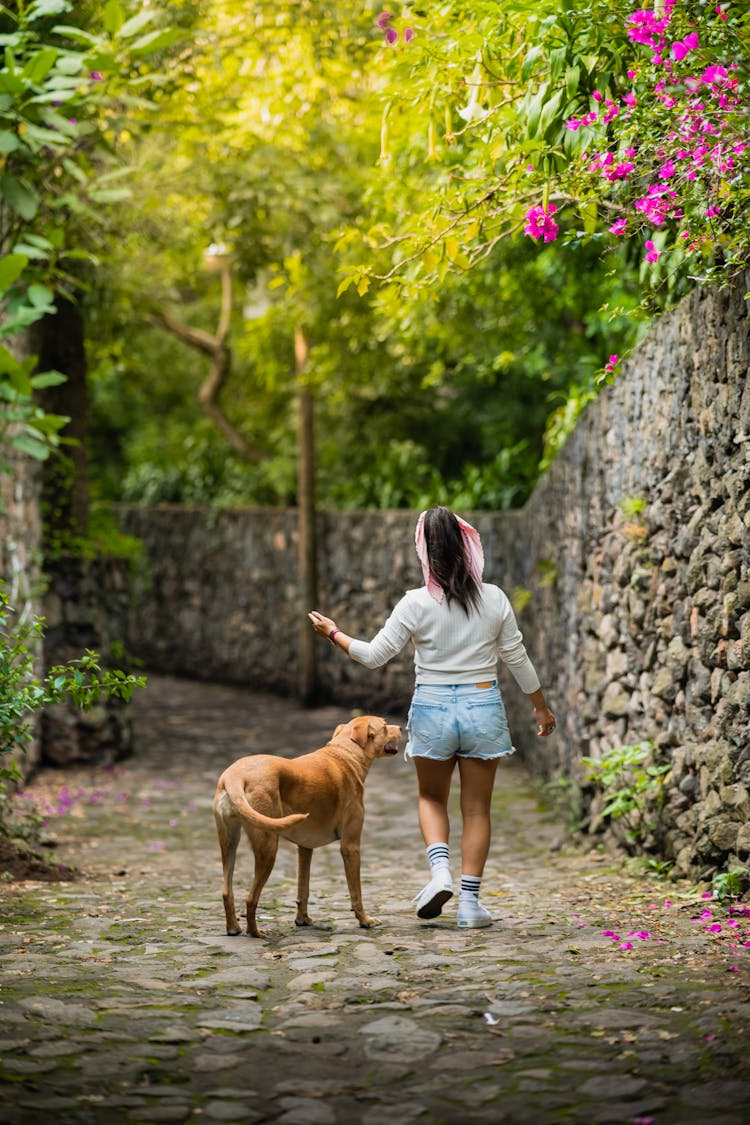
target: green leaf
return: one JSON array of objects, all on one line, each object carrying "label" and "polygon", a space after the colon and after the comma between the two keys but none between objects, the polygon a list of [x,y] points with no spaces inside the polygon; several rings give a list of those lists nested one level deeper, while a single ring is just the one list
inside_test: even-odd
[{"label": "green leaf", "polygon": [[28,221],[34,218],[37,213],[39,205],[39,197],[29,183],[5,172],[0,178],[0,193],[7,202],[20,217]]},{"label": "green leaf", "polygon": [[131,48],[133,55],[147,55],[165,49],[181,38],[182,32],[178,29],[169,29],[165,30],[152,32],[144,36],[132,44]]},{"label": "green leaf", "polygon": [[94,202],[107,204],[123,201],[132,197],[130,189],[124,187],[122,188],[107,188],[101,189],[91,188],[88,193],[89,198]]},{"label": "green leaf", "polygon": [[36,0],[25,13],[28,20],[36,20],[50,16],[59,15],[70,10],[72,6],[70,0]]},{"label": "green leaf", "polygon": [[103,16],[103,22],[105,30],[111,35],[117,34],[124,24],[125,18],[125,13],[121,4],[116,0],[108,0],[104,7]]},{"label": "green leaf", "polygon": [[49,447],[42,442],[26,434],[20,434],[10,438],[10,444],[17,450],[28,455],[37,460],[41,461],[46,460],[49,456],[50,451]]},{"label": "green leaf", "polygon": [[37,52],[28,60],[23,69],[23,74],[32,84],[37,85],[42,82],[55,64],[59,52],[56,48],[47,47]]},{"label": "green leaf", "polygon": [[15,356],[6,348],[0,344],[0,375],[8,375],[18,370],[22,366]]},{"label": "green leaf", "polygon": [[27,255],[13,252],[0,259],[0,291],[6,291],[20,275],[24,269],[28,264],[29,259]]},{"label": "green leaf", "polygon": [[33,389],[43,389],[48,387],[60,385],[66,382],[68,377],[60,372],[51,370],[32,376],[31,381]]},{"label": "green leaf", "polygon": [[119,34],[119,38],[130,38],[136,35],[155,20],[156,12],[152,11],[142,11],[125,22],[120,29]]},{"label": "green leaf", "polygon": [[93,35],[79,28],[69,25],[64,25],[60,24],[55,26],[51,29],[53,33],[89,44],[93,46],[98,44],[98,39]]},{"label": "green leaf", "polygon": [[14,96],[21,94],[27,87],[27,83],[22,77],[6,72],[0,72],[0,93],[5,93]]},{"label": "green leaf", "polygon": [[20,147],[20,143],[19,139],[15,133],[7,130],[0,130],[0,153],[9,153],[15,151]]},{"label": "green leaf", "polygon": [[28,287],[27,294],[28,299],[33,306],[49,308],[54,306],[54,294],[47,286],[37,283],[33,283]]}]

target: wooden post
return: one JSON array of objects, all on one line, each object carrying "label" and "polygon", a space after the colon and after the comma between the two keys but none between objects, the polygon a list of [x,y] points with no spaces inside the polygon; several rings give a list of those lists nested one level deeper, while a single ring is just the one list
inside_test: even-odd
[{"label": "wooden post", "polygon": [[297,388],[299,410],[297,503],[298,507],[298,569],[301,612],[299,654],[299,697],[303,706],[311,707],[317,702],[317,646],[319,642],[307,619],[307,613],[318,606],[318,597],[315,474],[314,412],[313,394],[305,376],[308,356],[308,344],[302,327],[296,326],[294,339]]}]

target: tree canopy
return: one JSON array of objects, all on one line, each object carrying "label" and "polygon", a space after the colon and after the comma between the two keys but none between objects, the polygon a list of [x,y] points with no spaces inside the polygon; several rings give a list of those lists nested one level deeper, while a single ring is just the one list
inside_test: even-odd
[{"label": "tree canopy", "polygon": [[[241,2],[75,5],[76,28],[54,31],[54,19],[71,4],[42,0],[23,9],[26,28],[44,28],[37,50],[57,50],[49,74],[77,65],[75,95],[85,105],[56,126],[57,183],[42,172],[43,137],[27,171],[15,149],[6,156],[12,176],[40,195],[40,212],[61,216],[64,245],[86,262],[75,272],[86,315],[93,404],[92,449],[95,485],[101,498],[284,504],[296,500],[294,329],[302,329],[310,347],[304,378],[316,398],[320,502],[334,505],[503,507],[522,503],[585,404],[615,372],[651,316],[697,283],[731,277],[746,260],[748,45],[750,17],[741,4],[667,0],[642,10],[618,1],[512,0],[399,5],[398,10],[309,0],[248,5]],[[228,420],[262,456],[250,462],[231,449],[196,400],[208,361],[164,328],[165,316],[210,335],[219,321],[222,287],[205,254],[212,247],[231,262],[230,374],[221,395]],[[58,253],[37,278],[28,271],[37,262],[7,236],[1,274],[27,306],[69,283]],[[50,240],[34,219],[15,214],[32,236]],[[88,121],[85,144],[71,118]]]}]

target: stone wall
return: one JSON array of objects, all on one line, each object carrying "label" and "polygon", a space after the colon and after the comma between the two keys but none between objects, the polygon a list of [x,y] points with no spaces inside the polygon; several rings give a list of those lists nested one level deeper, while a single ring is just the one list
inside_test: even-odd
[{"label": "stone wall", "polygon": [[[12,473],[0,473],[0,573],[10,607],[15,612],[9,623],[26,622],[39,616],[41,609],[42,578],[41,573],[41,523],[39,505],[39,469],[37,463],[4,449],[3,454],[12,464]],[[23,772],[29,772],[39,761],[41,747],[38,724],[34,724],[34,736],[19,764]],[[35,671],[41,671],[43,664],[42,647],[39,643],[35,661]]]},{"label": "stone wall", "polygon": [[[536,771],[580,776],[574,765],[582,754],[598,759],[611,748],[653,741],[655,761],[672,763],[663,785],[635,824],[636,841],[623,840],[634,849],[667,853],[679,874],[747,865],[750,852],[750,387],[750,311],[743,282],[733,290],[698,291],[655,326],[616,380],[587,412],[556,463],[540,484],[523,513],[524,534],[511,568],[533,595],[523,615],[524,627],[538,640],[536,660],[559,710],[561,731],[554,744],[528,748]],[[591,828],[601,819],[598,798],[589,809]]]},{"label": "stone wall", "polygon": [[[486,552],[486,575],[515,598],[526,641],[560,725],[555,738],[537,740],[528,703],[501,668],[514,739],[537,774],[583,785],[585,819],[592,832],[602,826],[602,798],[585,780],[580,757],[599,759],[614,748],[652,742],[651,761],[671,764],[671,770],[630,820],[609,825],[628,848],[671,857],[679,874],[747,864],[750,853],[750,456],[750,311],[741,284],[733,290],[698,291],[658,323],[583,419],[522,512],[465,514],[480,528]],[[143,539],[147,563],[132,594],[129,646],[153,669],[292,693],[297,681],[297,639],[307,608],[299,603],[296,578],[296,517],[293,511],[122,507],[122,530]],[[320,607],[354,635],[371,636],[405,588],[422,583],[412,541],[416,512],[328,512],[320,515]],[[367,672],[321,642],[319,679],[324,695],[347,706],[405,711],[413,682],[408,653],[378,672]]]}]

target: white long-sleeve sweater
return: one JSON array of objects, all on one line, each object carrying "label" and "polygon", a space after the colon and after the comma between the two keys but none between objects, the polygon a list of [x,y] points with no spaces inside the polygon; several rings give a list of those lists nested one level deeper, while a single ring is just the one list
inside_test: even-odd
[{"label": "white long-sleeve sweater", "polygon": [[496,678],[498,656],[506,664],[523,691],[528,694],[538,689],[540,685],[536,671],[527,653],[509,599],[500,588],[492,584],[482,583],[480,606],[468,615],[454,600],[449,606],[446,599],[438,603],[424,587],[407,591],[395,607],[384,626],[370,642],[359,639],[351,641],[348,656],[369,668],[380,667],[399,653],[410,640],[414,645],[416,684],[454,684],[479,683]]}]

